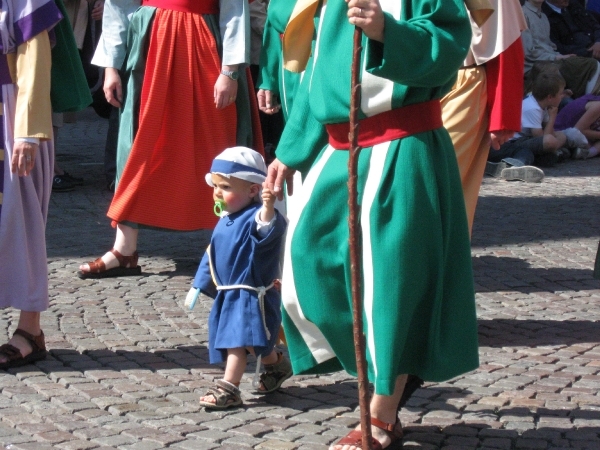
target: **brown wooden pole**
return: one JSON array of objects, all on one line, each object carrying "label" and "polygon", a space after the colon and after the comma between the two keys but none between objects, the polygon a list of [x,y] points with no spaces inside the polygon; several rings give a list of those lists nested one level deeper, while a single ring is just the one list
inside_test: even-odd
[{"label": "brown wooden pole", "polygon": [[353,332],[358,381],[359,403],[361,415],[362,445],[362,450],[372,450],[371,425],[367,368],[365,356],[365,338],[363,330],[363,318],[361,280],[362,274],[360,229],[357,198],[357,172],[360,149],[358,142],[358,111],[360,106],[361,90],[359,78],[362,47],[362,31],[359,27],[355,27],[354,35],[351,82],[350,122],[349,139],[350,144],[348,168],[349,174],[348,188],[349,196],[349,240],[351,271],[351,282],[353,313]]}]

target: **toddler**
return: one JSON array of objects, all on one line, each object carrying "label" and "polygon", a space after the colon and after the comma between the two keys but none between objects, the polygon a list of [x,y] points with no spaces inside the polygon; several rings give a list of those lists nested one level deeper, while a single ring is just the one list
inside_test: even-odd
[{"label": "toddler", "polygon": [[274,392],[292,373],[291,365],[282,353],[276,352],[275,347],[281,322],[281,296],[273,284],[279,273],[279,259],[284,234],[287,224],[286,219],[274,208],[275,194],[265,187],[261,188],[266,176],[266,165],[260,154],[246,147],[233,147],[225,150],[214,159],[206,181],[214,190],[215,213],[221,217],[215,228],[208,248],[202,259],[191,289],[186,299],[186,305],[192,309],[200,292],[215,299],[209,317],[209,357],[212,364],[226,361],[225,376],[199,400],[205,408],[224,409],[243,404],[238,386],[245,371],[248,353],[256,355],[262,359],[266,370],[261,376],[258,391],[262,393]]}]

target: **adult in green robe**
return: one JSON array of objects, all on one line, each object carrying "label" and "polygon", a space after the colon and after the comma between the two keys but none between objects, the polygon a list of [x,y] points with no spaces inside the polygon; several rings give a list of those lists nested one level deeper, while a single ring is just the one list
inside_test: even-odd
[{"label": "adult in green robe", "polygon": [[[349,251],[348,245],[347,142],[343,142],[349,116],[353,23],[364,30],[361,80],[360,133],[361,152],[358,167],[358,182],[363,270],[362,279],[368,375],[375,391],[371,401],[371,417],[397,430],[396,411],[408,373],[429,381],[443,381],[478,367],[477,329],[468,227],[456,159],[448,133],[441,124],[440,98],[450,89],[470,44],[470,26],[462,0],[329,0],[317,9],[317,38],[307,66],[311,76],[304,76],[294,98],[294,103],[266,183],[282,194],[284,179],[289,183],[295,169],[307,174],[300,189],[293,193],[299,206],[290,213],[282,281],[283,322],[295,374],[320,373],[343,370],[356,375],[353,341]],[[320,127],[329,133],[329,145],[310,144],[303,136],[308,123]],[[375,426],[372,432],[384,448],[396,437]]]}]

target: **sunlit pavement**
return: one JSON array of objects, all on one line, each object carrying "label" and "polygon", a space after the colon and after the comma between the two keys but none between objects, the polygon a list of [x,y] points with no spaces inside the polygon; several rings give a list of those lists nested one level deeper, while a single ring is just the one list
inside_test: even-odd
[{"label": "sunlit pavement", "polygon": [[[80,114],[78,123],[65,125],[58,138],[58,160],[72,175],[85,177],[85,185],[70,192],[52,194],[48,230],[51,307],[42,317],[50,354],[46,361],[0,374],[0,444],[12,449],[210,449],[214,448],[321,449],[345,434],[358,420],[356,381],[343,373],[319,377],[292,377],[275,395],[259,396],[252,393],[253,360],[241,384],[245,407],[224,412],[207,412],[198,406],[198,398],[221,376],[223,368],[207,364],[207,317],[211,302],[204,298],[191,313],[182,303],[210,233],[170,233],[144,230],[140,233],[139,250],[143,276],[93,281],[74,276],[80,263],[96,258],[111,247],[115,233],[105,215],[112,194],[106,189],[102,164],[107,122],[90,111]],[[543,183],[533,184],[486,178],[482,187],[472,244],[479,321],[481,368],[445,383],[429,384],[417,391],[400,416],[406,432],[405,448],[443,449],[600,449],[600,281],[592,279],[592,268],[600,234],[600,158],[586,161],[571,161],[547,170]],[[1,330],[16,328],[16,311],[3,310]]]}]

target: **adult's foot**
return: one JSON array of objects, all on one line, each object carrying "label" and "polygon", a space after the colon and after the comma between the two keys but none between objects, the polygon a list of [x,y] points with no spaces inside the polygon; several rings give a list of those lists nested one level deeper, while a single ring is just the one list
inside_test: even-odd
[{"label": "adult's foot", "polygon": [[[22,336],[15,333],[7,343],[18,349],[23,357],[25,357],[32,353],[33,349],[29,341]],[[8,361],[8,357],[4,354],[0,354],[0,364],[6,363]]]},{"label": "adult's foot", "polygon": [[[119,265],[119,261],[113,253],[109,251],[109,252],[105,253],[101,258],[104,263],[107,270],[118,267]],[[84,273],[90,273],[90,263],[84,263],[79,266],[79,270]]]},{"label": "adult's foot", "polygon": [[[402,427],[400,421],[397,420],[392,429],[388,431],[372,423],[371,428],[371,433],[374,440],[378,441],[382,449],[391,448],[401,448],[402,433]],[[361,427],[359,424],[353,431],[336,443],[330,446],[328,450],[355,450],[362,449],[361,437]],[[350,441],[354,440],[354,444],[345,444],[339,442],[344,442],[345,438]],[[372,422],[379,422],[377,418],[374,421],[372,417]]]},{"label": "adult's foot", "polygon": [[82,264],[77,274],[81,279],[92,278],[100,278],[141,275],[141,268],[138,264],[138,254],[135,250],[132,255],[126,256],[113,248],[103,256],[90,263]]}]

